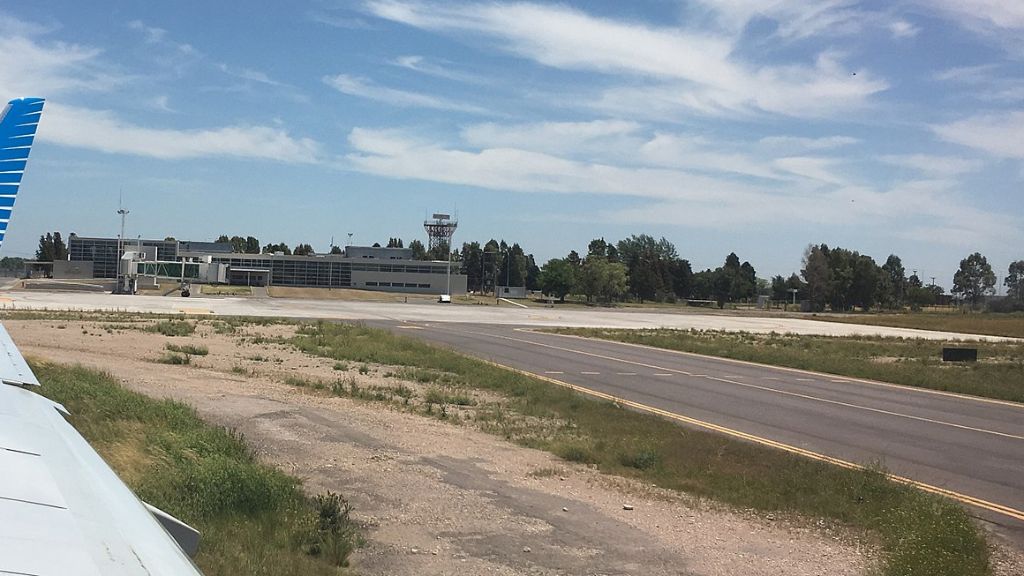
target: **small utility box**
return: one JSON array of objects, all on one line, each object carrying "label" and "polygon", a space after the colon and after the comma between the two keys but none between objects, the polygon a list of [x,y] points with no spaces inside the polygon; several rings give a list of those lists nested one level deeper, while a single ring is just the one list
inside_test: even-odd
[{"label": "small utility box", "polygon": [[942,360],[945,362],[977,362],[977,348],[944,347],[942,350]]}]

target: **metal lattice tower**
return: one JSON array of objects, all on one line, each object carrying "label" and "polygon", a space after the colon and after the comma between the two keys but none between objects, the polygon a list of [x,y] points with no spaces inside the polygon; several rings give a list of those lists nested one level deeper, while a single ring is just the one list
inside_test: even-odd
[{"label": "metal lattice tower", "polygon": [[431,219],[424,220],[424,227],[428,236],[428,250],[431,251],[440,246],[445,246],[449,252],[451,249],[451,240],[458,225],[457,216],[454,220],[449,214],[434,213]]}]

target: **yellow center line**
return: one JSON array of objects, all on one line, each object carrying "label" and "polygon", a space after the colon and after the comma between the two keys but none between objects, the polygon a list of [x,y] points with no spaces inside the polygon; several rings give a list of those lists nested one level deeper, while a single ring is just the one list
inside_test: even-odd
[{"label": "yellow center line", "polygon": [[[700,375],[705,378],[716,381],[759,390],[825,403],[929,423],[1018,440],[1024,440],[1023,436],[980,428],[875,408],[793,392],[765,386],[706,375]],[[491,334],[490,336],[566,352],[589,356],[617,362],[645,367],[656,370],[687,374],[680,370],[589,352],[511,337]]]},{"label": "yellow center line", "polygon": [[[535,378],[591,396],[607,400],[642,411],[752,442],[849,469],[864,470],[864,466],[848,461],[711,423],[636,402],[552,378],[540,375],[495,362],[483,360],[489,364],[527,376]],[[924,491],[950,498],[959,502],[994,512],[1019,520],[1024,521],[1024,512],[1010,507],[894,474],[886,474],[890,480],[915,487]]]}]

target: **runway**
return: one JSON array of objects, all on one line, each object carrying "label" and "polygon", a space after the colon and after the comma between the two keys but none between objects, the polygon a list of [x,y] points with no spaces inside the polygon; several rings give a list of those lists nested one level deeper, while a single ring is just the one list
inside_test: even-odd
[{"label": "runway", "polygon": [[188,298],[94,293],[24,291],[1,291],[0,309],[99,310],[145,313],[274,317],[305,319],[327,319],[438,322],[547,327],[661,328],[791,333],[809,335],[850,336],[880,336],[940,340],[969,339],[998,341],[1014,339],[988,336],[819,321],[814,319],[690,310],[580,308],[570,309],[536,307],[522,308],[506,304],[495,306],[440,304],[429,301],[410,299],[409,303],[270,298],[204,297]]},{"label": "runway", "polygon": [[541,333],[521,327],[472,324],[374,322],[411,336],[447,345],[461,352],[538,376],[557,384],[576,386],[598,397],[621,399],[633,407],[698,427],[845,465],[881,461],[889,471],[970,505],[979,517],[994,524],[1018,543],[1024,542],[1024,405],[1013,403],[674,352],[634,345]]}]

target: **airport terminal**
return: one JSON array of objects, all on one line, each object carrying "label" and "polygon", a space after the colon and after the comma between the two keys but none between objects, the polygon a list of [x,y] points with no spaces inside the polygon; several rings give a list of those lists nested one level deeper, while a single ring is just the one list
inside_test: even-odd
[{"label": "airport terminal", "polygon": [[[159,240],[83,237],[72,233],[68,238],[68,261],[53,262],[52,277],[64,279],[116,279],[120,291],[133,292],[139,288],[171,281],[230,285],[347,288],[427,294],[465,294],[467,287],[467,276],[450,270],[448,262],[416,260],[410,248],[346,246],[342,254],[286,255],[280,252],[256,254],[233,252],[231,243],[180,241],[171,239]],[[442,214],[437,214],[425,223],[431,246],[448,245],[457,222]]]}]

